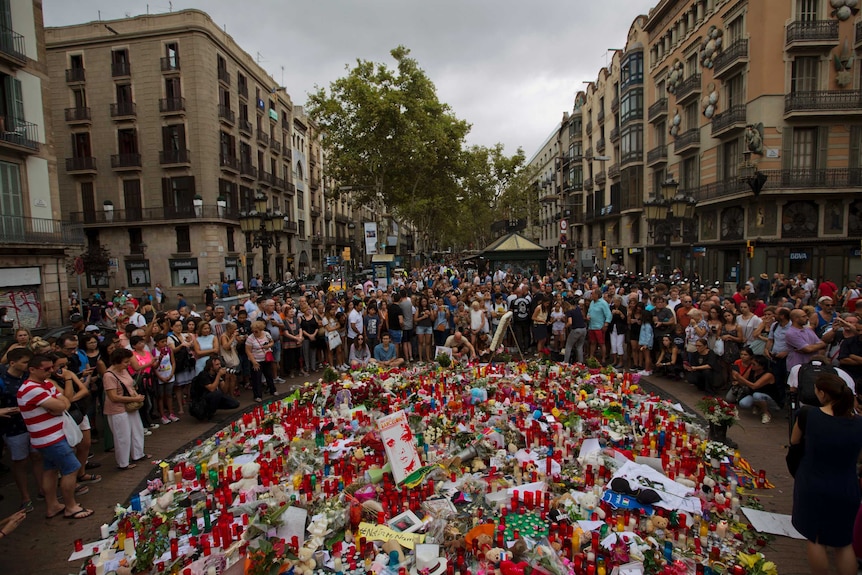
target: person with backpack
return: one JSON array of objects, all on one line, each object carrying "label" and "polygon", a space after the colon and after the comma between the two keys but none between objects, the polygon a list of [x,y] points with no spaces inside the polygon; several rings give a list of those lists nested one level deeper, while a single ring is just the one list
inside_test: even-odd
[{"label": "person with backpack", "polygon": [[813,406],[821,406],[820,402],[815,392],[815,385],[818,378],[824,374],[839,375],[855,395],[855,383],[852,377],[844,370],[833,366],[827,356],[817,355],[812,358],[810,362],[792,367],[789,372],[787,381],[791,396],[795,398],[794,405],[799,404]]}]

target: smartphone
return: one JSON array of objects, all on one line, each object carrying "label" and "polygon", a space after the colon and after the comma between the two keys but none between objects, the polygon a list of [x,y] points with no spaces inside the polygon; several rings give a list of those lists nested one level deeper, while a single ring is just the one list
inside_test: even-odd
[{"label": "smartphone", "polygon": [[684,367],[690,367],[690,362],[686,361],[684,361],[683,364]]}]

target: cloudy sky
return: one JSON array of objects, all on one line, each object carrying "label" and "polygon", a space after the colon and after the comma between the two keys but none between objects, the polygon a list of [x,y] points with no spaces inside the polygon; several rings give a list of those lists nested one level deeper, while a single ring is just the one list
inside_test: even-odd
[{"label": "cloudy sky", "polygon": [[[450,105],[457,116],[473,124],[468,143],[489,146],[501,141],[510,155],[521,146],[529,159],[543,142],[571,104],[583,81],[596,79],[599,68],[607,63],[606,49],[622,47],[634,17],[646,13],[658,0],[352,0],[173,0],[173,11],[191,8],[203,9],[251,55],[260,54],[260,63],[278,82],[282,79],[295,103],[304,103],[315,85],[328,86],[331,81],[345,74],[345,65],[353,64],[357,58],[394,65],[388,51],[403,43],[437,86],[439,98]],[[45,26],[60,26],[100,19],[109,20],[146,13],[167,12],[172,4],[164,0],[83,0],[43,0]]]}]

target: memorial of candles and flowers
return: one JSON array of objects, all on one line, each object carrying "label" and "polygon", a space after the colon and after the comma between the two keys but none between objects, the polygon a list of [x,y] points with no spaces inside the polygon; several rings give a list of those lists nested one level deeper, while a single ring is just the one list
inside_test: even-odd
[{"label": "memorial of candles and flowers", "polygon": [[387,372],[370,368],[342,375],[328,370],[320,381],[307,383],[288,397],[254,408],[205,440],[159,464],[147,488],[116,507],[116,515],[90,543],[77,542],[74,557],[87,575],[108,573],[298,575],[374,573],[380,575],[502,574],[605,575],[614,572],[683,575],[687,573],[776,574],[776,566],[760,552],[769,537],[754,531],[742,516],[742,507],[758,507],[751,489],[771,487],[763,472],[755,472],[733,447],[707,439],[706,423],[683,407],[642,391],[633,375],[543,361],[443,367],[435,363]]}]

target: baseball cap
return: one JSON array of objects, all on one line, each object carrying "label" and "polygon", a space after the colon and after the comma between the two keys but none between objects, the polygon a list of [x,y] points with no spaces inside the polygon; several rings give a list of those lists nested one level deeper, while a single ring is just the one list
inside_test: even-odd
[{"label": "baseball cap", "polygon": [[827,296],[822,296],[817,300],[818,304],[821,304],[825,302],[832,302],[833,300],[831,297]]},{"label": "baseball cap", "polygon": [[91,332],[98,332],[100,328],[95,325],[88,325],[85,329],[84,331],[88,333]]},{"label": "baseball cap", "polygon": [[582,296],[583,295],[583,291],[581,290],[576,290],[574,293],[575,296],[578,297]]},{"label": "baseball cap", "polygon": [[79,313],[75,313],[70,316],[70,322],[75,323],[82,321],[83,319],[82,315]]}]

